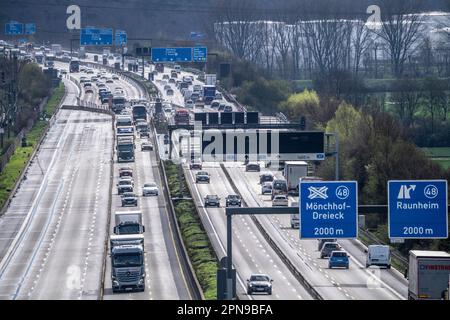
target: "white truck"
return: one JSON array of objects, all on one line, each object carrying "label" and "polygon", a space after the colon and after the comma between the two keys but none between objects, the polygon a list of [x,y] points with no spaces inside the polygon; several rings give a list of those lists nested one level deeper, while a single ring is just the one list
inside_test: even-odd
[{"label": "white truck", "polygon": [[84,59],[86,58],[86,54],[85,47],[84,48],[83,46],[79,48],[78,54],[78,58],[80,59]]},{"label": "white truck", "polygon": [[408,297],[409,300],[434,300],[445,299],[445,295],[448,295],[450,271],[450,254],[442,251],[432,251],[410,250],[409,255],[408,280],[409,280]]},{"label": "white truck", "polygon": [[114,234],[119,235],[142,234],[145,232],[145,228],[142,224],[142,211],[124,211],[122,212],[115,212],[115,221]]},{"label": "white truck", "polygon": [[298,195],[298,187],[300,178],[308,176],[308,164],[304,161],[286,161],[284,169],[283,174],[287,182],[287,186],[288,194]]},{"label": "white truck", "polygon": [[59,44],[52,44],[51,47],[51,51],[55,56],[59,56],[62,55],[62,46]]}]

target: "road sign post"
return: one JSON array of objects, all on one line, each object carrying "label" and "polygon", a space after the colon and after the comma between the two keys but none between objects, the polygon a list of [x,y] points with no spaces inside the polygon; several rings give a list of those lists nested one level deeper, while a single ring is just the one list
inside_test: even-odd
[{"label": "road sign post", "polygon": [[400,181],[396,180],[392,180],[388,182],[388,218],[389,238],[414,239],[444,239],[448,238],[448,192],[446,180],[406,180]]},{"label": "road sign post", "polygon": [[10,21],[10,22],[5,24],[5,35],[20,35],[24,34],[24,25],[25,24],[14,21]]},{"label": "road sign post", "polygon": [[80,32],[80,46],[95,46],[99,45],[108,46],[113,46],[113,32],[112,28],[98,28],[88,27],[86,28],[82,28]]},{"label": "road sign post", "polygon": [[126,46],[127,42],[127,33],[123,30],[116,30],[115,33],[115,45],[120,47],[125,46]]},{"label": "road sign post", "polygon": [[151,53],[152,61],[155,62],[192,62],[192,48],[181,47],[179,48],[152,48]]},{"label": "road sign post", "polygon": [[34,23],[26,23],[25,26],[25,34],[28,35],[32,35],[36,33],[36,24]]},{"label": "road sign post", "polygon": [[195,47],[191,50],[193,50],[193,61],[195,62],[199,62],[206,63],[207,59],[207,48],[205,47]]},{"label": "road sign post", "polygon": [[318,239],[357,238],[358,228],[358,218],[357,181],[314,181],[304,182],[300,181],[299,185],[300,191],[299,203],[300,215],[300,238],[307,239]]}]

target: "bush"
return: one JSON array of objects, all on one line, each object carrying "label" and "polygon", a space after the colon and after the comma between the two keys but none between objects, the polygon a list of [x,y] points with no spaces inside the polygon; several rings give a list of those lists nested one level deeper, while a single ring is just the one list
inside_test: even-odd
[{"label": "bush", "polygon": [[278,109],[279,104],[288,97],[290,90],[290,86],[287,82],[279,80],[267,80],[259,76],[255,81],[245,81],[240,88],[236,90],[237,94],[237,98],[242,104],[250,106],[254,110],[260,111],[266,114],[274,114]]},{"label": "bush", "polygon": [[[217,288],[216,277],[216,272],[218,267],[218,263],[207,234],[203,228],[201,221],[197,214],[196,207],[192,200],[183,200],[175,203],[174,207],[178,222],[180,226],[180,230],[191,262],[196,274],[198,280],[204,293],[205,299],[216,299]],[[169,184],[170,193],[172,197],[175,196],[179,197],[183,196],[181,189],[181,184],[183,190],[188,190],[184,176],[183,175],[180,182],[179,175],[181,167],[167,160],[164,164]]]}]

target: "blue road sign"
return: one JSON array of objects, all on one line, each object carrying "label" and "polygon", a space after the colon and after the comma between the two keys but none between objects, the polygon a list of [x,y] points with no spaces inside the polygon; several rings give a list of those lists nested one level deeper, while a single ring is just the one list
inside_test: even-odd
[{"label": "blue road sign", "polygon": [[36,24],[34,23],[26,23],[25,26],[25,34],[30,35],[35,34],[36,32]]},{"label": "blue road sign", "polygon": [[118,46],[126,45],[127,43],[127,35],[125,31],[121,30],[116,30],[115,35],[115,44]]},{"label": "blue road sign", "polygon": [[193,50],[193,61],[196,62],[206,62],[207,60],[207,48],[205,47],[194,47]]},{"label": "blue road sign", "polygon": [[358,218],[357,181],[314,181],[302,182],[301,180],[299,185],[300,191],[299,203],[300,211],[300,238],[307,239],[321,239],[356,238],[358,233],[358,226],[357,222]]},{"label": "blue road sign", "polygon": [[192,62],[192,48],[188,47],[180,47],[178,48],[152,48],[152,61],[155,62]]},{"label": "blue road sign", "polygon": [[447,180],[405,180],[403,181],[388,181],[388,216],[389,238],[416,239],[448,238],[448,197]]},{"label": "blue road sign", "polygon": [[80,32],[80,46],[99,45],[113,45],[113,33],[112,28],[82,28]]},{"label": "blue road sign", "polygon": [[11,22],[5,24],[5,35],[22,35],[24,32],[24,25],[15,21],[11,21]]}]

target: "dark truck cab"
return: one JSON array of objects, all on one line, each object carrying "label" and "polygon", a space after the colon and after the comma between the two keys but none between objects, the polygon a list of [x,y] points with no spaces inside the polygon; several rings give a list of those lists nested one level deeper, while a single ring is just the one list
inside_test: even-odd
[{"label": "dark truck cab", "polygon": [[141,104],[137,104],[132,107],[132,114],[134,123],[136,123],[139,121],[147,122],[147,110],[146,106]]}]

